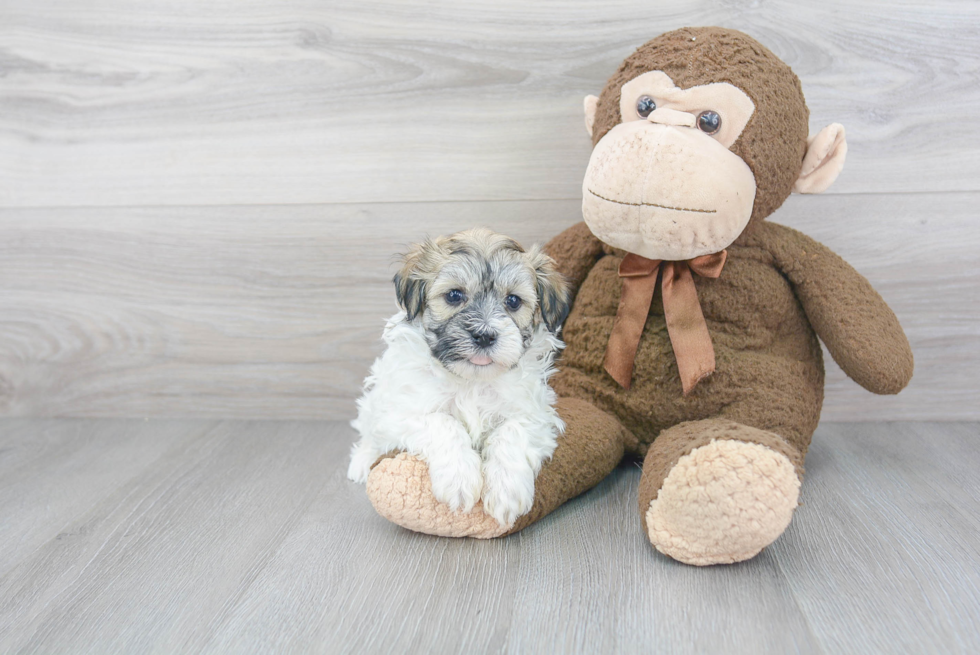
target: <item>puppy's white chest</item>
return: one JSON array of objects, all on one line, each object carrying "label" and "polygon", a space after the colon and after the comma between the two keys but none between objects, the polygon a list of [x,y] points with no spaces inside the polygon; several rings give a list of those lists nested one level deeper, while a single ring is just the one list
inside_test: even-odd
[{"label": "puppy's white chest", "polygon": [[464,427],[469,435],[474,448],[480,448],[488,436],[505,420],[502,411],[502,400],[494,389],[488,386],[472,387],[456,395],[451,405],[450,412]]}]

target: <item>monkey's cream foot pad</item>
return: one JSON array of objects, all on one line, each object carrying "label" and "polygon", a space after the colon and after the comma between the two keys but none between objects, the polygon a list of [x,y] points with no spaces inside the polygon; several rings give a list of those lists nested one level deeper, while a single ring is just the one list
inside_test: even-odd
[{"label": "monkey's cream foot pad", "polygon": [[679,561],[695,565],[731,563],[750,559],[780,536],[787,527],[798,504],[800,481],[789,458],[765,446],[733,440],[718,440],[696,449],[680,459],[667,476],[657,496],[647,508],[646,519],[649,539],[659,551]]},{"label": "monkey's cream foot pad", "polygon": [[431,482],[427,465],[415,457],[402,452],[395,456],[382,459],[370,472],[367,482],[367,494],[376,511],[387,520],[413,531],[444,537],[470,537],[484,539],[498,537],[508,530],[483,511],[482,502],[478,502],[470,512],[452,512],[447,505],[436,500],[431,491]]}]

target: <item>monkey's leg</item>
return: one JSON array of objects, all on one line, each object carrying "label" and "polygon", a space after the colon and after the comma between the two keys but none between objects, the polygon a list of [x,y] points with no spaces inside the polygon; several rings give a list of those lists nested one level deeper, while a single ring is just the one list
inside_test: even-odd
[{"label": "monkey's leg", "polygon": [[562,397],[557,404],[558,413],[567,426],[551,459],[545,462],[535,481],[535,496],[532,508],[509,528],[503,526],[483,511],[482,501],[470,513],[453,512],[444,504],[437,501],[432,494],[427,464],[405,452],[383,458],[374,466],[368,478],[367,493],[376,510],[385,518],[410,530],[439,536],[489,538],[511,534],[542,518],[568,500],[595,486],[615,468],[624,455],[624,444],[632,436],[614,417],[581,400]]},{"label": "monkey's leg", "polygon": [[652,543],[660,552],[687,564],[702,565],[737,562],[751,558],[781,535],[788,525],[798,502],[803,456],[799,449],[780,435],[725,419],[709,419],[682,423],[663,431],[654,441],[646,455],[639,491],[640,509],[644,531]]}]

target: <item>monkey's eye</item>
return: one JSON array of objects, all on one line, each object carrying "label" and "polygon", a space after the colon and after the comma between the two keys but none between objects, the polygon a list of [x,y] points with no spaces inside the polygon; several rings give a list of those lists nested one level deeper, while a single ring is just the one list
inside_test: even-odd
[{"label": "monkey's eye", "polygon": [[463,302],[465,298],[465,295],[462,290],[458,289],[454,289],[447,292],[444,297],[447,304],[452,305],[457,305]]},{"label": "monkey's eye", "polygon": [[637,100],[636,111],[641,118],[647,118],[656,108],[656,103],[651,97],[644,95]]},{"label": "monkey's eye", "polygon": [[700,130],[710,135],[715,134],[721,128],[721,117],[716,111],[708,110],[700,113],[697,118],[697,125]]},{"label": "monkey's eye", "polygon": [[515,295],[511,294],[505,298],[505,304],[508,309],[512,311],[516,311],[522,306],[523,302],[521,298]]}]

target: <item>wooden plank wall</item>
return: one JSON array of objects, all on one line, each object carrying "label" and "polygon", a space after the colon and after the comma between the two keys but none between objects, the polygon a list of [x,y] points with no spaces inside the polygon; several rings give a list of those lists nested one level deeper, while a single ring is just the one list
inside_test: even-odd
[{"label": "wooden plank wall", "polygon": [[4,0],[0,5],[0,416],[164,416],[276,418],[346,418],[378,344],[383,318],[393,312],[393,254],[418,238],[482,223],[526,242],[542,241],[579,219],[580,186],[590,147],[581,122],[581,98],[599,90],[620,59],[653,35],[684,25],[718,24],[744,30],[760,39],[798,72],[809,101],[813,130],[835,121],[845,124],[850,147],[846,169],[828,195],[792,198],[772,219],[801,229],[835,249],[871,279],[905,324],[916,354],[916,377],[901,396],[882,398],[865,393],[830,362],[825,419],[980,419],[977,369],[980,364],[980,120],[980,5],[964,2],[897,3],[890,0],[835,0],[820,3],[764,2],[478,2],[258,0],[132,2],[128,0]]}]

